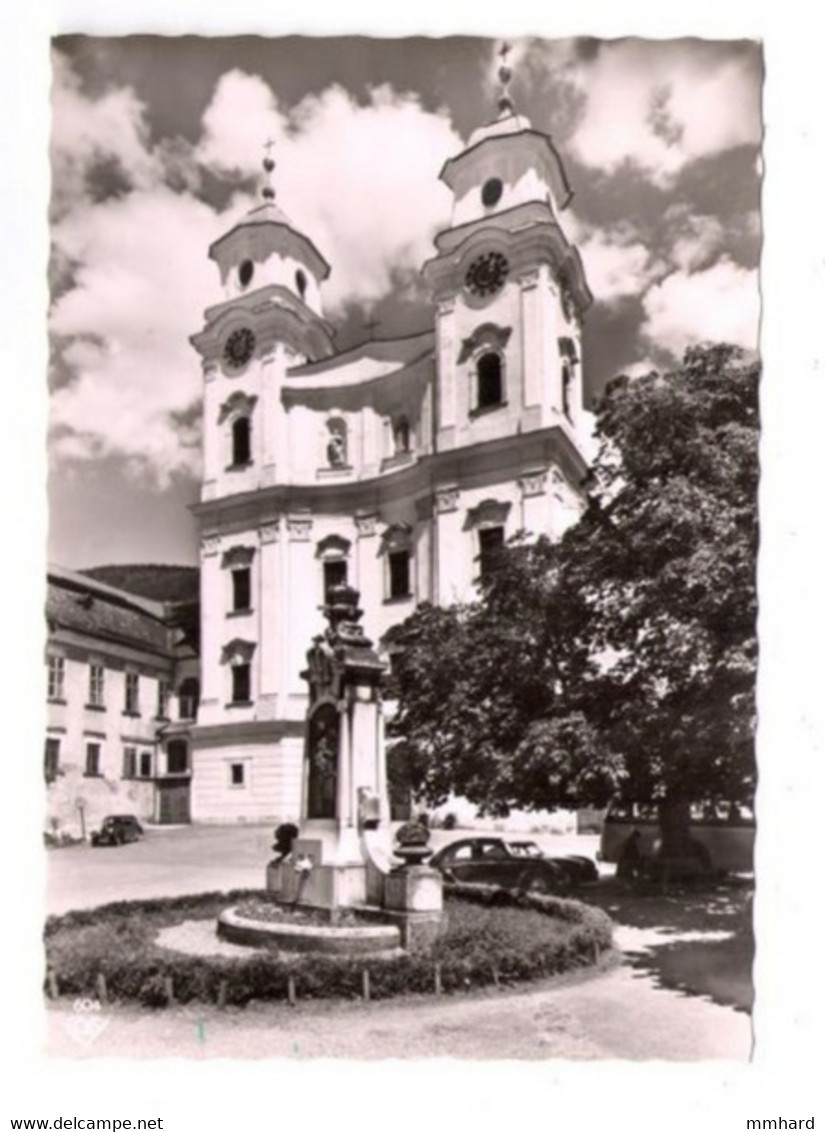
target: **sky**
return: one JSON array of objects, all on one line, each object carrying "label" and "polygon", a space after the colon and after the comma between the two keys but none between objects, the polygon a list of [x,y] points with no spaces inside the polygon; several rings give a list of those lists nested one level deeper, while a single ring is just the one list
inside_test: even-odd
[{"label": "sky", "polygon": [[[263,145],[274,140],[276,201],[333,265],[323,300],[342,350],[369,336],[388,337],[430,327],[433,313],[418,270],[432,252],[433,235],[449,223],[450,193],[437,176],[445,160],[462,149],[472,129],[495,116],[498,40],[467,37],[393,39],[272,37],[57,36],[52,50],[50,388],[49,561],[76,568],[114,562],[197,562],[196,527],[187,508],[198,496],[201,379],[199,361],[187,338],[201,327],[204,308],[223,297],[207,247],[259,199]],[[664,39],[510,39],[515,109],[555,140],[575,195],[561,222],[581,253],[595,302],[585,321],[584,370],[588,403],[618,373],[636,374],[675,365],[688,345],[705,340],[728,340],[753,351],[758,343],[763,62],[760,44],[749,40]]]}]

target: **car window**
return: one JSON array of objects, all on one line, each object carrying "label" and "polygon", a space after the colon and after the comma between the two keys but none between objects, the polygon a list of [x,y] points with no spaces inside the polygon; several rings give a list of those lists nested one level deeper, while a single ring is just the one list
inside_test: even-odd
[{"label": "car window", "polygon": [[488,860],[493,859],[497,860],[509,858],[509,854],[504,845],[499,842],[489,842],[484,844],[480,847],[483,859]]},{"label": "car window", "polygon": [[463,844],[447,849],[444,855],[444,861],[453,862],[469,861],[472,857],[472,847],[468,844]]}]

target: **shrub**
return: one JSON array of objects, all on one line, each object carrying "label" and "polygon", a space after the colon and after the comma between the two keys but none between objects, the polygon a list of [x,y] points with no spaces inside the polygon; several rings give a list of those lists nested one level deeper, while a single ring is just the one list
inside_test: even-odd
[{"label": "shrub", "polygon": [[250,953],[248,958],[189,956],[161,948],[154,941],[159,929],[189,919],[214,917],[235,900],[262,895],[250,891],[114,904],[49,920],[46,929],[48,965],[57,974],[62,994],[95,995],[97,975],[104,974],[110,997],[133,1000],[153,1009],[168,1004],[168,980],[172,981],[175,1002],[216,1002],[222,990],[226,1003],[241,1006],[252,1000],[286,1000],[290,978],[299,998],[360,998],[363,970],[369,968],[371,997],[382,998],[412,993],[432,993],[436,988],[436,968],[445,994],[491,985],[515,983],[594,963],[599,952],[611,946],[611,922],[605,913],[576,901],[550,896],[519,896],[495,886],[455,885],[446,890],[447,927],[429,953],[406,953],[386,958],[344,958],[321,956]]}]

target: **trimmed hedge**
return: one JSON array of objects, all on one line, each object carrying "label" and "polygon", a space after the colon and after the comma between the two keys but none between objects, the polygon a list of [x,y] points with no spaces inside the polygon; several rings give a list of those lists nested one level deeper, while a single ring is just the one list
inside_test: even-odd
[{"label": "trimmed hedge", "polygon": [[248,959],[183,955],[158,946],[154,940],[160,928],[195,918],[211,918],[233,901],[254,895],[249,891],[113,904],[48,919],[45,932],[48,967],[61,995],[96,996],[102,974],[108,999],[136,1001],[150,1008],[168,1005],[170,985],[174,1002],[216,1002],[241,1006],[253,1000],[360,998],[363,993],[363,971],[369,970],[370,998],[384,998],[413,993],[453,993],[493,985],[509,985],[591,965],[611,944],[611,921],[604,912],[576,901],[541,895],[517,895],[495,886],[455,885],[444,888],[448,926],[429,953],[404,953],[390,958],[354,958],[254,953]]}]

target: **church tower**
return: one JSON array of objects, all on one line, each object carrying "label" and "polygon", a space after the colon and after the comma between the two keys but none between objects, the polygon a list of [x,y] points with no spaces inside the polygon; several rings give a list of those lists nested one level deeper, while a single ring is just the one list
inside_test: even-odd
[{"label": "church tower", "polygon": [[548,136],[534,130],[528,120],[515,112],[509,93],[510,70],[503,61],[499,71],[502,87],[496,119],[473,132],[466,149],[446,163],[440,176],[453,193],[452,224],[436,238],[437,255],[424,268],[438,307],[439,407],[439,448],[472,444],[495,436],[559,425],[575,444],[582,426],[581,329],[583,314],[592,301],[578,252],[567,240],[559,219],[572,197],[560,157]]},{"label": "church tower", "polygon": [[[582,395],[582,319],[592,300],[578,252],[565,236],[560,217],[573,196],[553,141],[515,111],[509,90],[512,75],[504,46],[499,71],[501,86],[496,118],[473,132],[465,149],[445,163],[440,176],[453,194],[451,225],[435,238],[436,255],[423,266],[436,305],[437,419],[435,446],[439,453],[453,452],[465,478],[478,483],[476,491],[462,490],[456,509],[449,505],[436,515],[438,543],[453,544],[462,530],[474,532],[476,562],[520,529],[559,535],[578,513],[586,440]],[[455,589],[445,569],[440,570],[437,600],[445,601]],[[500,481],[494,492],[491,481],[497,475]]]},{"label": "church tower", "polygon": [[324,358],[333,353],[333,332],[322,316],[320,285],[329,276],[330,267],[309,238],[297,230],[276,203],[271,178],[275,163],[268,156],[264,161],[265,181],[262,193],[263,201],[211,246],[208,253],[218,266],[225,299],[205,312],[205,327],[190,340],[202,358],[205,387],[204,406],[203,501],[257,489],[277,482],[279,456],[286,450],[282,415],[279,411],[281,381],[287,367]]}]

